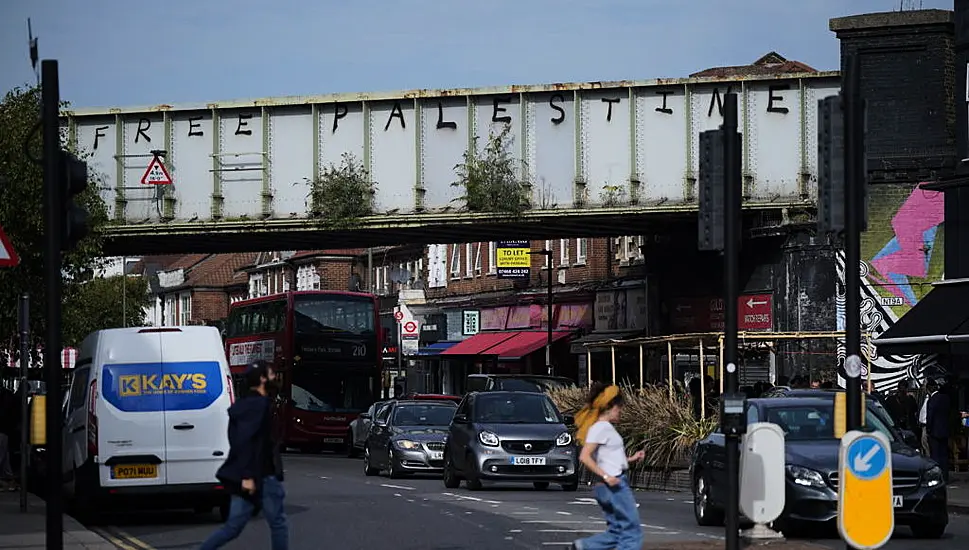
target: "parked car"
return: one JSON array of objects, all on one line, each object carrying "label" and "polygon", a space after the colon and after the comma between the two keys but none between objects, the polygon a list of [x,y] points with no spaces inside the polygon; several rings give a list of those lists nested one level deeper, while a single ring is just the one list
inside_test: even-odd
[{"label": "parked car", "polygon": [[414,473],[440,473],[443,468],[443,452],[449,425],[458,406],[450,401],[422,400],[395,400],[380,408],[374,419],[364,444],[364,471],[367,476],[373,476],[385,470],[391,479]]},{"label": "parked car", "polygon": [[472,374],[467,377],[467,392],[494,391],[517,391],[546,393],[551,390],[576,386],[575,382],[569,378],[543,375],[519,374]]},{"label": "parked car", "polygon": [[403,396],[403,399],[410,400],[415,400],[448,401],[458,404],[463,399],[459,396],[444,394],[420,393],[412,392]]},{"label": "parked car", "polygon": [[486,392],[474,392],[467,395],[459,406],[450,426],[444,454],[444,485],[448,488],[457,488],[463,478],[471,491],[481,489],[483,480],[518,482],[530,482],[539,490],[547,488],[551,482],[559,483],[565,491],[574,491],[578,488],[577,459],[578,451],[566,425],[573,422],[571,417],[561,415],[547,395],[542,393],[499,391]]},{"label": "parked car", "polygon": [[[921,450],[919,436],[913,431],[899,428],[896,420],[892,416],[883,399],[879,394],[866,394],[866,402],[870,403],[874,411],[885,424],[898,432],[898,436],[908,445],[917,451]],[[763,398],[778,397],[814,397],[834,399],[836,393],[844,393],[845,389],[824,389],[806,388],[796,389],[783,386],[773,388],[764,393]]]},{"label": "parked car", "polygon": [[380,411],[383,407],[387,406],[392,402],[389,400],[382,400],[374,403],[365,411],[352,420],[349,425],[347,452],[349,458],[355,458],[363,452],[364,446],[372,424],[372,420]]},{"label": "parked car", "polygon": [[[786,433],[786,505],[778,522],[786,525],[818,525],[831,523],[837,518],[838,463],[840,440],[834,437],[834,400],[824,397],[751,398],[748,402],[747,423],[770,422],[779,425]],[[917,538],[940,538],[945,532],[948,520],[946,489],[941,468],[934,462],[923,457],[899,438],[898,432],[884,423],[873,401],[867,401],[865,425],[885,434],[891,442],[894,492],[895,524],[909,526]],[[725,470],[724,437],[722,433],[713,433],[697,445],[691,465],[695,518],[699,525],[722,525],[727,491]]]}]

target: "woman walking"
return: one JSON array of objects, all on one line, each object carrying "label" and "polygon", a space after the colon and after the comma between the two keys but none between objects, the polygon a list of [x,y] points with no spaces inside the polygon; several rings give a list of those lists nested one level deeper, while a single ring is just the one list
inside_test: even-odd
[{"label": "woman walking", "polygon": [[577,433],[576,438],[582,447],[579,459],[586,468],[601,480],[594,485],[594,495],[604,514],[607,522],[607,530],[594,536],[574,541],[572,548],[579,550],[640,550],[644,541],[636,500],[627,481],[628,464],[643,460],[645,453],[641,450],[630,456],[626,455],[624,441],[613,425],[619,419],[623,403],[623,397],[618,386],[597,385],[591,390],[588,404],[576,416]]}]

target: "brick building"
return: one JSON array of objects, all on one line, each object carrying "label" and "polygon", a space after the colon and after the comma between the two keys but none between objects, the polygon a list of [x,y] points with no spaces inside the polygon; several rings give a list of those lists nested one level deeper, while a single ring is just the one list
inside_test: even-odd
[{"label": "brick building", "polygon": [[181,256],[156,271],[152,288],[160,303],[160,322],[161,326],[211,324],[216,324],[227,316],[229,303],[247,296],[247,276],[241,269],[253,264],[257,255],[253,253],[236,254],[192,254]]}]

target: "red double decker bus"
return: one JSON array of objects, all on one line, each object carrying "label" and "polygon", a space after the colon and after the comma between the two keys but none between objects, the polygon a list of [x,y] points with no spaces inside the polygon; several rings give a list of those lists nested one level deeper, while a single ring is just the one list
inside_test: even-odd
[{"label": "red double decker bus", "polygon": [[314,452],[324,448],[348,445],[349,423],[373,402],[380,383],[382,339],[377,298],[370,294],[330,291],[300,291],[279,294],[237,302],[231,305],[225,329],[225,345],[230,367],[235,375],[241,375],[250,362],[261,359],[269,362],[282,377],[281,393],[275,408],[275,419],[285,445]]}]

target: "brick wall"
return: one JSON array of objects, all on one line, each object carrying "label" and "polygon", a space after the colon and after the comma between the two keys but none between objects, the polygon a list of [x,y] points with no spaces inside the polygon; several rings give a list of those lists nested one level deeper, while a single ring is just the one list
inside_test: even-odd
[{"label": "brick wall", "polygon": [[830,26],[841,40],[842,74],[849,74],[848,58],[856,53],[860,56],[862,94],[868,103],[868,164],[871,181],[918,181],[950,173],[955,164],[955,73],[953,63],[953,28],[951,12],[943,10],[918,10],[862,15],[833,19]]},{"label": "brick wall", "polygon": [[225,290],[204,290],[196,289],[192,291],[192,302],[191,319],[193,323],[203,324],[207,321],[212,321],[225,318],[228,314],[229,296]]}]

